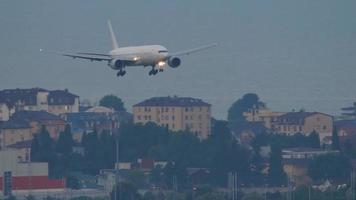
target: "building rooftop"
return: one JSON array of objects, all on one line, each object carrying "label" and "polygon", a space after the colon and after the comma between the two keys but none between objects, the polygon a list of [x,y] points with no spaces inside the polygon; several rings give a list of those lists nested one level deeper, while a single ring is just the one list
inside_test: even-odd
[{"label": "building rooftop", "polygon": [[169,97],[155,97],[151,98],[139,103],[134,105],[134,107],[147,106],[172,106],[181,107],[200,106],[210,106],[212,105],[205,102],[200,99],[193,98],[189,97],[175,97],[177,96],[172,97],[168,96]]},{"label": "building rooftop", "polygon": [[28,89],[10,89],[0,90],[0,102],[5,103],[6,103],[10,106],[12,106],[19,102],[22,104],[27,105],[36,105],[37,103],[37,95],[39,92],[43,92],[48,93],[48,104],[51,105],[61,105],[74,104],[75,98],[79,97],[78,96],[71,93],[66,89],[67,90],[54,90],[52,91],[41,88],[32,88]]},{"label": "building rooftop", "polygon": [[32,140],[24,140],[26,141],[21,141],[14,144],[9,145],[6,147],[11,148],[20,149],[27,148],[31,148]]},{"label": "building rooftop", "polygon": [[326,114],[318,112],[291,112],[284,114],[278,117],[279,121],[290,123],[298,123],[302,122],[308,117],[316,114],[320,114],[329,116],[331,116]]},{"label": "building rooftop", "polygon": [[50,91],[48,97],[48,104],[51,105],[72,105],[75,103],[75,99],[79,97],[79,96],[73,94],[69,92],[67,91],[69,90],[53,90],[55,91]]},{"label": "building rooftop", "polygon": [[62,120],[59,116],[49,113],[45,111],[17,111],[19,112],[15,112],[11,118],[11,120],[17,121],[24,121],[26,122],[30,121],[34,121],[53,120]]},{"label": "building rooftop", "polygon": [[8,120],[10,121],[6,121],[0,124],[0,129],[21,129],[30,128],[30,125],[26,122],[22,121]]}]

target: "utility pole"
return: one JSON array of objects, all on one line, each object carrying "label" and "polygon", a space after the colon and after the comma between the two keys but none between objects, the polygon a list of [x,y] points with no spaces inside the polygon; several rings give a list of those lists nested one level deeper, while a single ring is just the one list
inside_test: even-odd
[{"label": "utility pole", "polygon": [[352,200],[356,200],[355,191],[356,187],[355,189],[355,180],[356,176],[355,169],[353,169],[350,176],[351,176],[350,179],[351,177],[350,184],[351,182],[350,186],[351,198]]},{"label": "utility pole", "polygon": [[229,172],[228,175],[228,181],[229,195],[229,199],[234,200],[238,200],[238,173],[236,172]]}]

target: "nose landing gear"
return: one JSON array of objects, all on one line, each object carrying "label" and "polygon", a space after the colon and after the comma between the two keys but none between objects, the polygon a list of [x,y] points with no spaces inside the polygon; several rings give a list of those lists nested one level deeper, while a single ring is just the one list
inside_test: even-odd
[{"label": "nose landing gear", "polygon": [[153,69],[150,71],[149,72],[150,77],[151,75],[155,75],[159,72],[158,71],[157,69]]},{"label": "nose landing gear", "polygon": [[117,72],[117,76],[119,76],[117,77],[124,76],[126,73],[127,72],[121,69]]}]

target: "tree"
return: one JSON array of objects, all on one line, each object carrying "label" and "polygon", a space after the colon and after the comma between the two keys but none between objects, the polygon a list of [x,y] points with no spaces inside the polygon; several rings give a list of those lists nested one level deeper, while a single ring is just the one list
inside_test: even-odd
[{"label": "tree", "polygon": [[328,179],[337,180],[345,180],[348,178],[351,171],[351,164],[349,159],[343,155],[333,154],[328,154],[324,155],[321,155],[313,159],[310,164],[308,168],[308,173],[314,181],[315,180],[324,180]]},{"label": "tree", "polygon": [[265,105],[264,104],[264,103],[259,101],[259,96],[258,98],[257,94],[252,93],[248,93],[243,96],[242,99],[239,99],[235,102],[233,104],[228,111],[228,120],[229,122],[240,121],[245,121],[245,116],[244,118],[243,113],[254,107],[258,108]]},{"label": "tree", "polygon": [[56,149],[57,153],[58,153],[66,157],[67,157],[72,153],[73,147],[73,139],[71,131],[71,128],[69,124],[67,124],[64,131],[60,133],[58,140],[56,144]]},{"label": "tree", "polygon": [[309,134],[308,138],[310,145],[311,148],[320,148],[320,141],[319,134],[315,131],[314,131],[310,134]]},{"label": "tree", "polygon": [[262,200],[264,199],[260,194],[256,193],[249,193],[245,195],[244,195],[242,199],[243,200]]},{"label": "tree", "polygon": [[[113,189],[112,193],[111,191],[111,200],[141,200],[142,198],[140,194],[138,192],[137,188],[131,183],[125,182],[121,182],[123,183],[119,183],[116,189]],[[115,193],[116,191],[116,195]]]},{"label": "tree", "polygon": [[339,150],[340,148],[338,133],[337,128],[335,127],[333,128],[332,139],[332,149],[335,150]]},{"label": "tree", "polygon": [[269,163],[270,165],[268,177],[270,185],[277,186],[285,185],[286,183],[286,175],[283,169],[282,158],[281,152],[281,148],[277,145],[272,145],[271,150],[271,154]]},{"label": "tree", "polygon": [[102,106],[112,108],[116,111],[126,111],[125,107],[124,109],[124,104],[122,100],[118,97],[114,95],[106,95],[100,100],[99,105]]}]

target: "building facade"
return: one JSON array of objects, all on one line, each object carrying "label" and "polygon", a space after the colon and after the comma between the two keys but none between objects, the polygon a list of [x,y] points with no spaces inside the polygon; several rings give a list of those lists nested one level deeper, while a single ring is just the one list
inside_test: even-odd
[{"label": "building facade", "polygon": [[201,139],[206,139],[211,133],[211,105],[199,99],[190,98],[186,97],[155,97],[146,100],[133,106],[133,113],[134,123],[140,123],[144,124],[148,122],[153,122],[157,124],[168,128],[173,131],[182,131],[187,130],[195,134]]},{"label": "building facade", "polygon": [[43,111],[19,111],[15,113],[14,113],[10,120],[18,122],[28,123],[30,127],[32,136],[40,132],[42,126],[45,126],[51,137],[52,138],[56,140],[59,136],[60,132],[64,131],[66,123],[63,119],[56,115]]},{"label": "building facade", "polygon": [[[18,154],[16,150],[0,150],[0,192],[5,193],[5,189],[15,191],[18,190],[27,190],[31,189],[34,190],[39,189],[43,190],[58,189],[65,189],[65,181],[61,179],[50,179],[48,176],[48,163],[21,162],[17,156]],[[10,179],[10,181],[4,181],[5,175],[9,175],[5,178]],[[7,185],[8,182],[12,183]]]},{"label": "building facade", "polygon": [[12,145],[16,143],[21,142],[28,140],[32,140],[33,136],[31,132],[31,128],[29,124],[24,122],[18,122],[8,121],[1,124],[0,129],[0,149],[2,149],[10,145]]},{"label": "building facade", "polygon": [[252,122],[263,122],[264,126],[269,129],[271,129],[272,124],[271,123],[277,119],[280,116],[285,114],[285,112],[275,112],[271,110],[264,105],[260,105],[259,107],[254,107],[243,113],[243,114],[247,121]]},{"label": "building facade", "polygon": [[[33,88],[29,89],[8,89],[0,91],[0,102],[5,103],[7,104],[9,110],[22,111],[46,111],[57,115],[62,113],[77,112],[79,111],[79,96],[75,95],[71,93],[67,90],[53,90],[53,91],[40,88]],[[0,104],[0,110],[2,110],[1,107],[1,103]],[[11,116],[11,112],[8,114]]]},{"label": "building facade", "polygon": [[10,116],[13,114],[14,110],[12,109],[11,108],[6,102],[1,102],[0,100],[0,121],[5,121],[9,120]]},{"label": "building facade", "polygon": [[318,133],[321,141],[328,137],[332,137],[333,127],[333,117],[329,115],[323,113],[315,112],[290,112],[275,118],[275,120],[271,122],[271,130],[276,133],[283,133],[289,135],[293,135],[297,133],[301,133],[305,135],[308,135],[314,131]]}]

